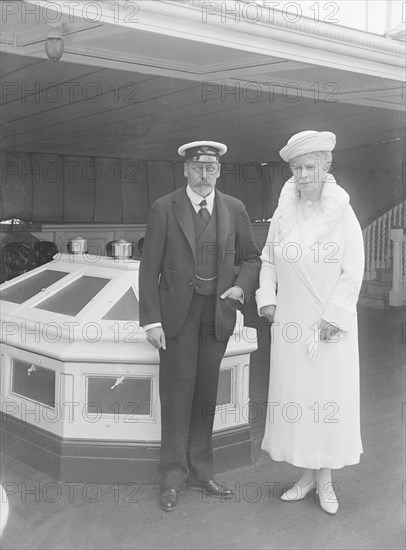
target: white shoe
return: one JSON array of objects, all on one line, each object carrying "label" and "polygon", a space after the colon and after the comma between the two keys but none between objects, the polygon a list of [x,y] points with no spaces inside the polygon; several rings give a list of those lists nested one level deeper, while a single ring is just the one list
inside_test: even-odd
[{"label": "white shoe", "polygon": [[318,491],[319,497],[319,502],[322,509],[326,512],[333,515],[338,511],[339,505],[337,497],[331,485],[329,489],[320,491],[320,486]]},{"label": "white shoe", "polygon": [[296,483],[289,489],[280,496],[281,500],[294,502],[305,498],[309,491],[316,488],[316,482],[314,481],[309,484],[303,487]]}]

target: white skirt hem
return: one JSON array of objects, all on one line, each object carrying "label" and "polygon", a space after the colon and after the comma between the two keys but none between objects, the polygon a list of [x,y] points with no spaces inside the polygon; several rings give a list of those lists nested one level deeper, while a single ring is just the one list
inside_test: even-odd
[{"label": "white skirt hem", "polygon": [[300,459],[299,457],[293,458],[289,456],[280,454],[276,454],[261,446],[262,450],[269,454],[274,461],[281,462],[286,462],[300,468],[313,469],[327,468],[332,469],[340,469],[346,466],[354,465],[360,463],[360,456],[362,452],[346,457],[341,457],[340,459],[328,460],[321,460],[314,462]]}]

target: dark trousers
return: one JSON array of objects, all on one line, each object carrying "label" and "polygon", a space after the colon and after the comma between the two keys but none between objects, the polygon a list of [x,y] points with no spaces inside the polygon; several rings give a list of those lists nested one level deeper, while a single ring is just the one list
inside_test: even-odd
[{"label": "dark trousers", "polygon": [[182,489],[186,480],[191,483],[197,483],[207,481],[213,478],[212,433],[217,393],[219,367],[228,342],[219,342],[215,337],[214,328],[215,296],[194,295],[184,326],[176,337],[166,339],[166,350],[160,350],[160,370],[159,381],[161,408],[161,452],[158,476],[161,490],[168,488]]}]

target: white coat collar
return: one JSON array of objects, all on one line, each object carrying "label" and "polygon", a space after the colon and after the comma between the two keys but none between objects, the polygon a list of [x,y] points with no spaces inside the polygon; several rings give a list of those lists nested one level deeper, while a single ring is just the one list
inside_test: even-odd
[{"label": "white coat collar", "polygon": [[[345,211],[349,202],[349,196],[347,192],[337,184],[335,178],[330,174],[328,174],[324,183],[321,196],[321,211],[318,226],[316,230],[316,235],[317,239],[325,238],[337,225],[342,219]],[[296,223],[297,210],[296,210],[299,198],[299,193],[292,177],[287,181],[282,189],[275,215],[277,216],[278,240],[282,240],[286,236]]]}]

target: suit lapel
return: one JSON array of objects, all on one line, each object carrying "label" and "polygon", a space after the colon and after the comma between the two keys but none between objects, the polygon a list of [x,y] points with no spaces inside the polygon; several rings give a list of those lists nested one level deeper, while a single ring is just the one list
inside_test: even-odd
[{"label": "suit lapel", "polygon": [[[195,262],[196,262],[196,238],[190,202],[184,187],[178,190],[173,198],[173,212],[192,250]],[[228,235],[230,223],[230,215],[223,196],[217,189],[215,192],[215,205],[217,216],[218,256],[219,267],[226,250],[226,243]]]},{"label": "suit lapel", "polygon": [[230,218],[229,211],[227,207],[223,196],[220,192],[216,190],[215,199],[215,203],[217,215],[217,225],[218,247],[218,267],[221,267],[221,263],[225,255],[226,249],[226,243],[230,226]]},{"label": "suit lapel", "polygon": [[173,212],[192,250],[195,262],[196,262],[196,241],[194,225],[191,208],[190,201],[187,195],[184,186],[176,193],[173,199],[174,206],[173,207]]}]

